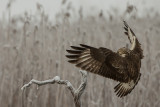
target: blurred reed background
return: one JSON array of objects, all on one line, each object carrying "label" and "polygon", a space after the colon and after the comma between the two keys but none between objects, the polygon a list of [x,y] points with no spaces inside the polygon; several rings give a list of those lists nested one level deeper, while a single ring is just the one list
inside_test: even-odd
[{"label": "blurred reed background", "polygon": [[142,75],[140,81],[131,94],[124,98],[118,98],[115,94],[113,88],[116,84],[114,81],[89,73],[88,78],[88,83],[85,91],[82,97],[82,105],[85,107],[153,107],[159,107],[160,103],[160,62],[160,16],[158,13],[151,16],[149,15],[153,10],[145,11],[148,13],[143,17],[139,17],[135,14],[130,15],[134,7],[130,6],[126,7],[126,11],[121,16],[117,16],[117,10],[115,9],[109,13],[101,10],[98,15],[83,17],[83,8],[80,8],[78,15],[78,19],[74,21],[70,20],[75,15],[70,13],[69,6],[64,9],[56,15],[55,23],[48,19],[48,15],[42,9],[43,5],[37,3],[37,14],[33,16],[26,12],[22,15],[14,17],[10,17],[10,8],[11,4],[7,4],[9,18],[7,20],[3,18],[0,21],[0,107],[70,107],[74,107],[73,99],[70,92],[63,86],[57,85],[57,84],[38,87],[34,85],[24,91],[21,91],[21,87],[32,79],[42,80],[49,79],[57,75],[64,79],[68,80],[76,87],[78,87],[80,83],[80,74],[77,68],[67,62],[66,53],[65,49],[69,49],[69,45],[78,45],[81,43],[98,47],[105,47],[115,51],[119,48],[124,46],[129,43],[128,38],[124,35],[123,24],[122,20],[125,19],[134,31],[142,45],[144,52],[144,57],[141,70]]}]

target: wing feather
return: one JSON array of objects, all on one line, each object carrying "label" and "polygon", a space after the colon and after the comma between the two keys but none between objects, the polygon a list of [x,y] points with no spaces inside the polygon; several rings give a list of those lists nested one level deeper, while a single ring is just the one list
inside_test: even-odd
[{"label": "wing feather", "polygon": [[76,50],[85,50],[85,48],[74,46],[72,46],[70,47]]},{"label": "wing feather", "polygon": [[117,86],[114,87],[116,95],[120,97],[123,97],[129,94],[135,87],[140,79],[141,75],[139,72],[138,79],[137,77],[136,81],[132,80],[127,83],[120,82]]},{"label": "wing feather", "polygon": [[[141,45],[136,36],[132,29],[130,28],[126,21],[124,21],[125,28],[124,26],[125,32],[124,33],[126,34],[129,40],[132,45],[136,45],[131,47],[134,48],[130,50],[133,50],[132,53],[137,54],[138,54],[141,59],[145,56],[143,56],[143,51],[141,47]],[[135,39],[135,44],[134,41],[134,37]]]},{"label": "wing feather", "polygon": [[[134,88],[137,84],[140,78],[141,74],[139,73],[140,69],[141,60],[143,57],[143,50],[141,49],[141,45],[136,37],[136,36],[133,31],[125,21],[124,22],[124,28],[125,32],[124,32],[127,36],[132,46],[130,50],[129,56],[126,56],[131,59],[129,61],[126,57],[122,57],[116,53],[106,48],[101,48],[103,47],[97,48],[95,48],[87,45],[81,44],[79,45],[81,46],[71,46],[72,50],[65,50],[70,54],[65,56],[69,59],[68,63],[69,62],[80,68],[89,72],[97,74],[120,82],[119,84],[114,87],[116,95],[120,97],[123,97],[129,94]],[[136,65],[135,63],[139,63],[139,66],[138,64]]]},{"label": "wing feather", "polygon": [[75,46],[71,46],[71,48],[74,50],[67,50],[68,53],[70,53],[70,55],[67,55],[65,56],[71,60],[67,61],[74,64],[78,67],[89,72],[95,73],[102,76],[112,79],[117,81],[124,82],[126,81],[124,77],[122,77],[126,74],[125,70],[126,65],[126,61],[116,53],[108,49],[104,48],[99,48],[99,49],[89,46],[82,44],[80,44],[80,47]]},{"label": "wing feather", "polygon": [[76,51],[70,50],[66,50],[68,53],[73,54],[80,54],[82,52],[80,51]]}]

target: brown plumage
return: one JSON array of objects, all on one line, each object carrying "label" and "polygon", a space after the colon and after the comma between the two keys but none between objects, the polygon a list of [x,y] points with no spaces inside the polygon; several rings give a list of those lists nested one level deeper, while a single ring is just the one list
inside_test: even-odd
[{"label": "brown plumage", "polygon": [[129,40],[131,44],[131,48],[130,49],[126,48],[120,48],[117,52],[113,52],[112,50],[106,48],[100,47],[101,48],[96,48],[82,44],[81,43],[79,47],[75,46],[71,46],[72,50],[67,50],[68,53],[70,53],[70,55],[65,55],[71,60],[67,61],[75,65],[83,70],[97,74],[120,82],[117,86],[114,87],[117,96],[121,97],[125,96],[131,92],[139,81],[141,75],[140,70],[141,64],[141,60],[143,57],[143,52],[141,48],[141,45],[136,37],[134,33],[125,21],[124,22],[124,26],[125,24],[124,30],[125,28],[125,33],[128,37]]}]

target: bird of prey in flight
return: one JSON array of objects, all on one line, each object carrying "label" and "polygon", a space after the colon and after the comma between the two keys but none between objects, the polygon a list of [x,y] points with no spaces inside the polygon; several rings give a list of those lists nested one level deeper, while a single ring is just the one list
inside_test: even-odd
[{"label": "bird of prey in flight", "polygon": [[68,62],[69,62],[76,65],[76,67],[78,67],[89,72],[97,74],[107,78],[109,78],[119,82],[114,88],[115,91],[117,96],[119,97],[123,97],[129,94],[134,88],[137,84],[140,79],[141,73],[140,74],[141,63],[141,59],[143,59],[143,50],[141,49],[141,45],[136,36],[132,30],[126,22],[124,20],[124,28],[125,32],[124,32],[127,36],[131,44],[131,45],[130,49],[124,47],[119,49],[117,52],[113,52],[112,50],[105,48],[102,47],[98,48],[93,47],[82,44],[79,45],[81,46],[71,46],[72,50],[68,50],[66,51],[70,54],[65,56],[70,59],[69,60]]}]

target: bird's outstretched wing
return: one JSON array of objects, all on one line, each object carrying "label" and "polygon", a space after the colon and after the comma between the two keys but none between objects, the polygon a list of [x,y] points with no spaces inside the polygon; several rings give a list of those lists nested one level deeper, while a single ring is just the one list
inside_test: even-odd
[{"label": "bird's outstretched wing", "polygon": [[[139,56],[141,60],[144,56],[143,55],[143,51],[141,47],[141,45],[138,40],[135,34],[131,28],[129,26],[125,20],[124,22],[125,28],[124,26],[125,32],[123,32],[127,35],[129,40],[132,45],[130,50],[132,50],[132,52],[138,55],[139,55]],[[135,43],[134,41],[135,38]]]},{"label": "bird's outstretched wing", "polygon": [[127,62],[124,58],[120,56],[116,53],[108,49],[104,48],[99,48],[99,49],[85,45],[81,44],[80,47],[75,46],[71,46],[71,48],[74,50],[67,50],[68,53],[70,53],[70,55],[65,55],[71,60],[67,61],[74,64],[78,67],[89,72],[91,72],[105,77],[110,78],[117,81],[124,82],[128,79],[128,76],[126,70]]},{"label": "bird's outstretched wing", "polygon": [[119,97],[123,97],[129,94],[134,88],[137,84],[140,79],[141,75],[141,74],[140,72],[136,80],[137,81],[132,80],[126,83],[121,82],[117,85],[114,87],[116,95]]},{"label": "bird's outstretched wing", "polygon": [[[131,80],[126,83],[125,82],[121,82],[116,86],[114,88],[117,95],[117,96],[122,97],[128,95],[134,88],[137,84],[140,79],[141,74],[138,71],[139,71],[138,69],[140,69],[141,64],[141,60],[143,57],[143,50],[141,49],[141,45],[136,37],[136,36],[132,30],[126,22],[124,21],[125,28],[124,26],[125,32],[123,32],[127,35],[130,42],[132,46],[131,45],[130,51],[131,49],[130,54],[131,56],[135,56],[131,58],[135,60],[132,60],[136,62],[134,63],[138,63],[137,64],[136,68],[131,68],[134,66],[129,66],[129,69],[131,69],[130,71],[130,75],[132,76],[137,75],[138,72],[138,76],[134,79],[136,80]],[[137,69],[137,73],[136,71],[135,73],[136,70],[132,70],[133,69]],[[131,71],[135,71],[133,72]]]}]

